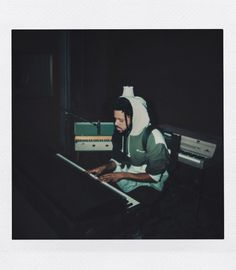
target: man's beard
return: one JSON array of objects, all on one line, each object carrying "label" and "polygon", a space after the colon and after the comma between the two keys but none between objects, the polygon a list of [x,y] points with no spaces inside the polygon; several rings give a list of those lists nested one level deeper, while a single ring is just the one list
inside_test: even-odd
[{"label": "man's beard", "polygon": [[127,136],[130,132],[132,128],[132,124],[131,124],[124,130],[120,128],[115,127],[118,133],[122,135],[126,135]]},{"label": "man's beard", "polygon": [[117,132],[121,134],[125,132],[125,130],[120,129],[122,128],[116,127]]}]

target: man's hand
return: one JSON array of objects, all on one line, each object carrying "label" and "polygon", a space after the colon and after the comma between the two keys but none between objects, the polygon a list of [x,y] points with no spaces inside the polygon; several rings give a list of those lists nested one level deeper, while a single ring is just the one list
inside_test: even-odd
[{"label": "man's hand", "polygon": [[113,183],[118,181],[124,178],[124,173],[120,172],[114,172],[116,173],[111,173],[105,174],[99,177],[100,180],[106,182],[113,182]]},{"label": "man's hand", "polygon": [[101,175],[102,173],[105,169],[105,167],[104,166],[100,166],[89,170],[87,170],[87,172],[93,174],[97,176]]},{"label": "man's hand", "polygon": [[116,163],[113,161],[109,161],[108,163],[98,167],[88,170],[86,171],[89,173],[93,174],[97,176],[99,176],[104,173],[106,172],[113,171],[116,167]]}]

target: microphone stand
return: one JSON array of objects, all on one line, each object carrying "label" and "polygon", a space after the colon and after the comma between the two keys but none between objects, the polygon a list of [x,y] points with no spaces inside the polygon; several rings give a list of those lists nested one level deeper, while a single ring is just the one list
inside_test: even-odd
[{"label": "microphone stand", "polygon": [[101,122],[99,120],[96,122],[95,123],[88,120],[84,118],[79,116],[79,115],[72,113],[73,112],[64,111],[65,115],[73,116],[75,118],[84,122],[87,122],[91,124],[92,125],[96,126],[97,128],[97,135],[101,135]]},{"label": "microphone stand", "polygon": [[[79,121],[86,122],[96,127],[97,129],[97,135],[101,135],[101,122],[99,120],[96,122],[92,122],[72,112],[68,111],[64,108],[61,108],[61,112],[63,113],[65,117],[68,117],[73,118]],[[78,157],[80,156],[78,151],[76,151],[76,154],[73,147],[73,151],[71,147],[71,151],[69,150],[68,149],[69,154],[70,152],[74,154],[71,155],[74,155],[75,153],[75,157],[76,161],[79,161],[80,158]]]}]

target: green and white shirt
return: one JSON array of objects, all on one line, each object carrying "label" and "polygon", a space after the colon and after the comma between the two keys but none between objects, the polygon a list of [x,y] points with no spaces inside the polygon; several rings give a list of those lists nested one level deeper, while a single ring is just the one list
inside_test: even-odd
[{"label": "green and white shirt", "polygon": [[116,131],[114,132],[112,140],[113,144],[112,158],[116,163],[116,172],[121,171],[136,173],[148,173],[155,182],[146,182],[136,181],[129,179],[123,179],[117,182],[117,184],[124,192],[128,192],[140,186],[148,186],[156,189],[160,191],[163,189],[164,182],[167,180],[168,176],[167,168],[169,163],[169,153],[162,133],[158,129],[153,129],[147,140],[146,149],[143,146],[143,135],[146,129],[150,124],[150,119],[147,110],[147,105],[144,99],[140,97],[132,97],[124,97],[130,102],[133,111],[132,120],[132,124],[126,132],[129,135],[120,134]]}]

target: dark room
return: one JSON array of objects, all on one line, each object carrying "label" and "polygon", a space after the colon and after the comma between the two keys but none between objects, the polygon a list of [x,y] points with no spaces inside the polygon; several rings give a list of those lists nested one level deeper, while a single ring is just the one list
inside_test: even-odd
[{"label": "dark room", "polygon": [[[11,31],[12,57],[12,239],[224,239],[224,190],[223,135],[223,29],[156,29],[46,30],[25,30],[15,29]],[[140,126],[144,118],[142,113],[136,111],[139,105],[147,116],[145,129],[150,130],[138,141],[135,127]],[[117,150],[119,144],[118,139],[124,139],[124,148]],[[120,108],[121,100],[128,102],[127,109]],[[136,149],[132,158],[132,150],[139,141],[141,149]],[[129,182],[125,188],[121,184],[125,181]],[[104,174],[100,170],[105,163]],[[156,135],[162,141],[157,142]]]}]

